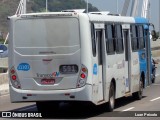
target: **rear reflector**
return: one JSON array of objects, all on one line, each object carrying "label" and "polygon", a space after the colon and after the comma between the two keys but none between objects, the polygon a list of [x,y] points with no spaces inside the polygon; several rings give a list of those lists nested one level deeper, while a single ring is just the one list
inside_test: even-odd
[{"label": "rear reflector", "polygon": [[85,72],[88,70],[86,68],[82,68],[82,71]]},{"label": "rear reflector", "polygon": [[88,74],[88,70],[86,66],[82,65],[80,73],[77,84],[77,88],[79,88],[85,86],[87,79]]},{"label": "rear reflector", "polygon": [[18,89],[21,89],[21,85],[17,74],[15,69],[14,66],[10,69],[10,71],[9,76],[10,74],[10,80],[12,84],[12,86]]},{"label": "rear reflector", "polygon": [[42,79],[41,82],[41,84],[47,85],[48,84],[55,84],[55,79]]},{"label": "rear reflector", "polygon": [[15,74],[15,70],[11,70],[11,74]]},{"label": "rear reflector", "polygon": [[16,80],[17,79],[16,75],[12,75],[12,80]]},{"label": "rear reflector", "polygon": [[81,78],[85,79],[84,78],[86,77],[84,73],[82,73],[81,76]]}]

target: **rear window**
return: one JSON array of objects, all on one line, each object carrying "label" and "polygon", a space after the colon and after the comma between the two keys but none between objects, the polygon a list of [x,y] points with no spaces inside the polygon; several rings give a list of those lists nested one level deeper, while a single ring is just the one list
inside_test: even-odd
[{"label": "rear window", "polygon": [[55,18],[51,19],[32,19],[18,20],[15,22],[14,33],[14,43],[16,47],[49,47],[66,46],[70,46],[79,45],[79,26],[78,19],[74,18]]}]

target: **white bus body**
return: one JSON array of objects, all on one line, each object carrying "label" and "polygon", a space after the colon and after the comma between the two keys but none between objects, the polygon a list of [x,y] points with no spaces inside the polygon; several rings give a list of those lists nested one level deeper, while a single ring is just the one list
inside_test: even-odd
[{"label": "white bus body", "polygon": [[[135,23],[134,18],[130,17],[114,16],[90,14],[70,12],[56,12],[52,13],[36,13],[19,15],[10,17],[9,56],[9,66],[10,90],[11,102],[46,101],[84,101],[88,101],[97,105],[108,102],[121,97],[131,95],[134,93],[141,94],[142,91],[140,81],[141,76],[138,52],[132,52],[131,46],[130,25]],[[120,24],[122,29],[123,52],[111,54],[107,53],[106,39],[105,38],[106,34],[105,30],[106,28],[105,24]],[[95,38],[95,49],[93,43],[93,33]],[[115,104],[110,103],[111,111]]]}]

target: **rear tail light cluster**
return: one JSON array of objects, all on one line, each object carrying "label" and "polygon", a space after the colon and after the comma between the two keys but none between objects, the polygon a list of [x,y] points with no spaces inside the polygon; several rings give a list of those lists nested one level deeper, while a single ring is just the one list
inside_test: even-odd
[{"label": "rear tail light cluster", "polygon": [[88,75],[88,70],[83,64],[81,68],[81,69],[78,80],[77,84],[77,88],[83,87],[86,83],[86,82]]},{"label": "rear tail light cluster", "polygon": [[22,88],[21,87],[17,74],[14,67],[13,66],[10,70],[9,76],[10,74],[10,80],[12,84],[12,86],[18,89]]}]

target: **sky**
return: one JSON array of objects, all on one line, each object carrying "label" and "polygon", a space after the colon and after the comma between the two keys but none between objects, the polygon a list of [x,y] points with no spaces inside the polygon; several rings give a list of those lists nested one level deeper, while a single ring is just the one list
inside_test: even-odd
[{"label": "sky", "polygon": [[[87,0],[91,3],[92,3],[92,5],[96,7],[101,11],[110,11],[112,13],[117,13],[117,3],[116,5],[117,1],[118,1],[118,13],[121,14],[123,6],[125,0]],[[160,15],[159,10],[159,0],[150,0],[150,15],[151,13],[150,18],[150,22],[154,24],[157,32],[158,30],[159,32],[159,13]],[[142,6],[142,1],[144,0],[139,0],[139,11],[138,16],[142,15],[141,14]],[[128,16],[130,12],[129,10],[128,14]]]}]

